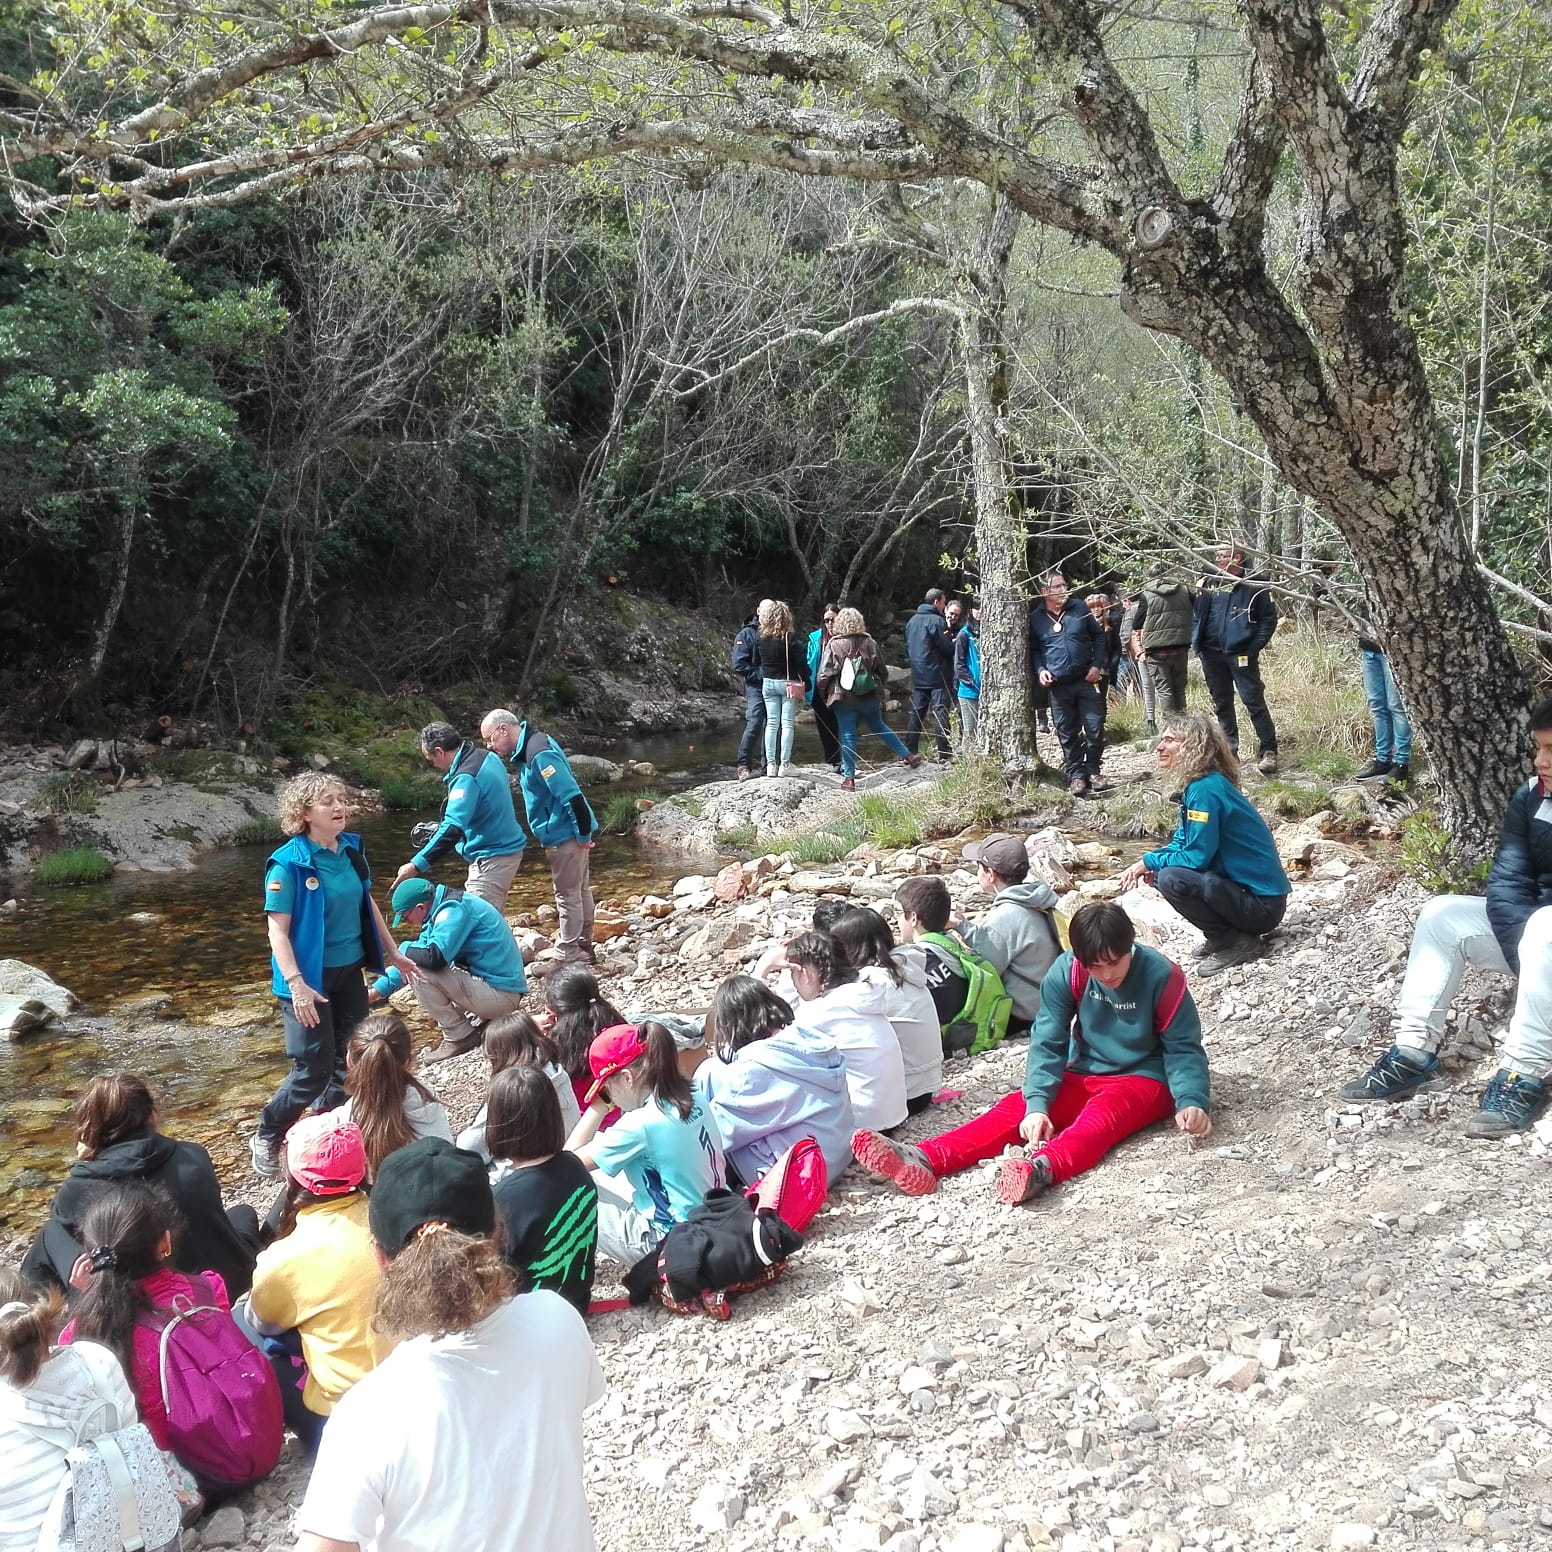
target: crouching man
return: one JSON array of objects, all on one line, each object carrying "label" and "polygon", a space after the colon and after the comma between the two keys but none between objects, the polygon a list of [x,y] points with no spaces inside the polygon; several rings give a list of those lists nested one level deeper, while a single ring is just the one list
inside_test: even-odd
[{"label": "crouching man", "polygon": [[[436,1021],[443,1034],[442,1044],[425,1055],[428,1063],[440,1062],[475,1049],[482,1043],[485,1024],[518,1010],[527,987],[521,955],[504,915],[483,898],[416,877],[400,882],[391,893],[392,927],[407,926],[419,935],[402,946],[403,955],[423,972],[413,987],[419,1006]],[[396,969],[376,979],[367,997],[374,1004],[384,1001],[405,983]]]},{"label": "crouching man", "polygon": [[1535,775],[1510,798],[1484,898],[1451,895],[1432,898],[1420,912],[1392,1022],[1392,1045],[1365,1074],[1340,1089],[1347,1101],[1396,1101],[1429,1084],[1439,1073],[1438,1051],[1445,1033],[1445,1019],[1467,965],[1519,978],[1500,1069],[1489,1082],[1478,1112],[1466,1125],[1468,1136],[1497,1137],[1528,1128],[1547,1106],[1547,1077],[1552,1068],[1552,701],[1550,697],[1532,708]]},{"label": "crouching man", "polygon": [[913,1196],[934,1192],[940,1177],[996,1157],[1011,1145],[1025,1144],[1024,1156],[1004,1158],[996,1177],[997,1196],[1011,1206],[1030,1200],[1051,1186],[1090,1169],[1124,1138],[1173,1114],[1178,1130],[1201,1139],[1211,1134],[1210,1082],[1199,1017],[1181,970],[1157,950],[1135,944],[1135,928],[1126,912],[1109,901],[1081,906],[1069,925],[1072,950],[1059,956],[1044,977],[1040,1007],[1030,1041],[1024,1087],[960,1127],[915,1146],[896,1142],[873,1131],[858,1131],[852,1139],[856,1162]]}]

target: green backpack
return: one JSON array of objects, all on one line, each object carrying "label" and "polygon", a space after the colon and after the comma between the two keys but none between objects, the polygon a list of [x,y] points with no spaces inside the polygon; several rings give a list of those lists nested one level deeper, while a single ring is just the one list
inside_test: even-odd
[{"label": "green backpack", "polygon": [[951,1055],[968,1050],[968,1054],[977,1055],[1000,1044],[1006,1036],[1012,1010],[1012,999],[1005,989],[1000,975],[990,962],[945,934],[925,933],[915,941],[930,945],[955,963],[968,984],[965,1002],[957,1015],[941,1027],[945,1053]]}]

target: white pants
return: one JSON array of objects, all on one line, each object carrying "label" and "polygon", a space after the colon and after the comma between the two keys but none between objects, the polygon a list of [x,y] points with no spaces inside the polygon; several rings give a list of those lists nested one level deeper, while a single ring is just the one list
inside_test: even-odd
[{"label": "white pants", "polygon": [[598,1193],[598,1224],[597,1253],[628,1269],[654,1248],[662,1237],[652,1221],[633,1206],[634,1194],[628,1181],[601,1171],[592,1171],[592,1177]]},{"label": "white pants", "polygon": [[[1407,967],[1394,1012],[1393,1037],[1397,1047],[1434,1054],[1439,1048],[1445,1032],[1445,1015],[1456,995],[1465,966],[1506,974],[1511,973],[1490,925],[1484,898],[1443,895],[1428,901],[1420,914],[1409,951]],[[1514,1007],[1502,1056],[1504,1067],[1538,1079],[1552,1069],[1552,907],[1543,907],[1530,915],[1519,945],[1520,970]]]}]

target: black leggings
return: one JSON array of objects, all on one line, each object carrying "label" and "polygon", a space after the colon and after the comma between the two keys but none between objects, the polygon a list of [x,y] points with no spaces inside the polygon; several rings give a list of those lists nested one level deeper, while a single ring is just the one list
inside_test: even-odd
[{"label": "black leggings", "polygon": [[293,1065],[260,1116],[259,1135],[269,1141],[277,1141],[307,1108],[332,1109],[343,1103],[347,1052],[350,1036],[369,1011],[361,960],[351,965],[324,969],[321,991],[327,1001],[318,1004],[319,1023],[309,1029],[296,1017],[291,999],[279,999],[285,1027],[285,1050]]}]

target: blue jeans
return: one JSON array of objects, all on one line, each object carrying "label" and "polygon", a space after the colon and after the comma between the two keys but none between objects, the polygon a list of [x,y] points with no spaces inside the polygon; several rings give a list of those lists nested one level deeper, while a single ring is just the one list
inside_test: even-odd
[{"label": "blue jeans", "polygon": [[905,759],[910,753],[903,742],[885,725],[879,701],[876,696],[852,703],[839,703],[834,707],[841,740],[841,758],[844,777],[851,780],[855,775],[858,722],[863,723],[898,756]]},{"label": "blue jeans", "polygon": [[1410,765],[1412,730],[1385,653],[1364,649],[1361,654],[1364,689],[1374,729],[1375,759],[1382,763]]},{"label": "blue jeans", "polygon": [[745,715],[745,728],[738,747],[737,763],[740,768],[758,770],[763,753],[761,748],[765,724],[765,708],[761,686],[745,683],[746,704]]},{"label": "blue jeans", "polygon": [[764,736],[765,758],[768,775],[791,764],[795,737],[796,716],[800,701],[787,696],[787,680],[765,678],[762,684],[762,691],[765,722]]}]

